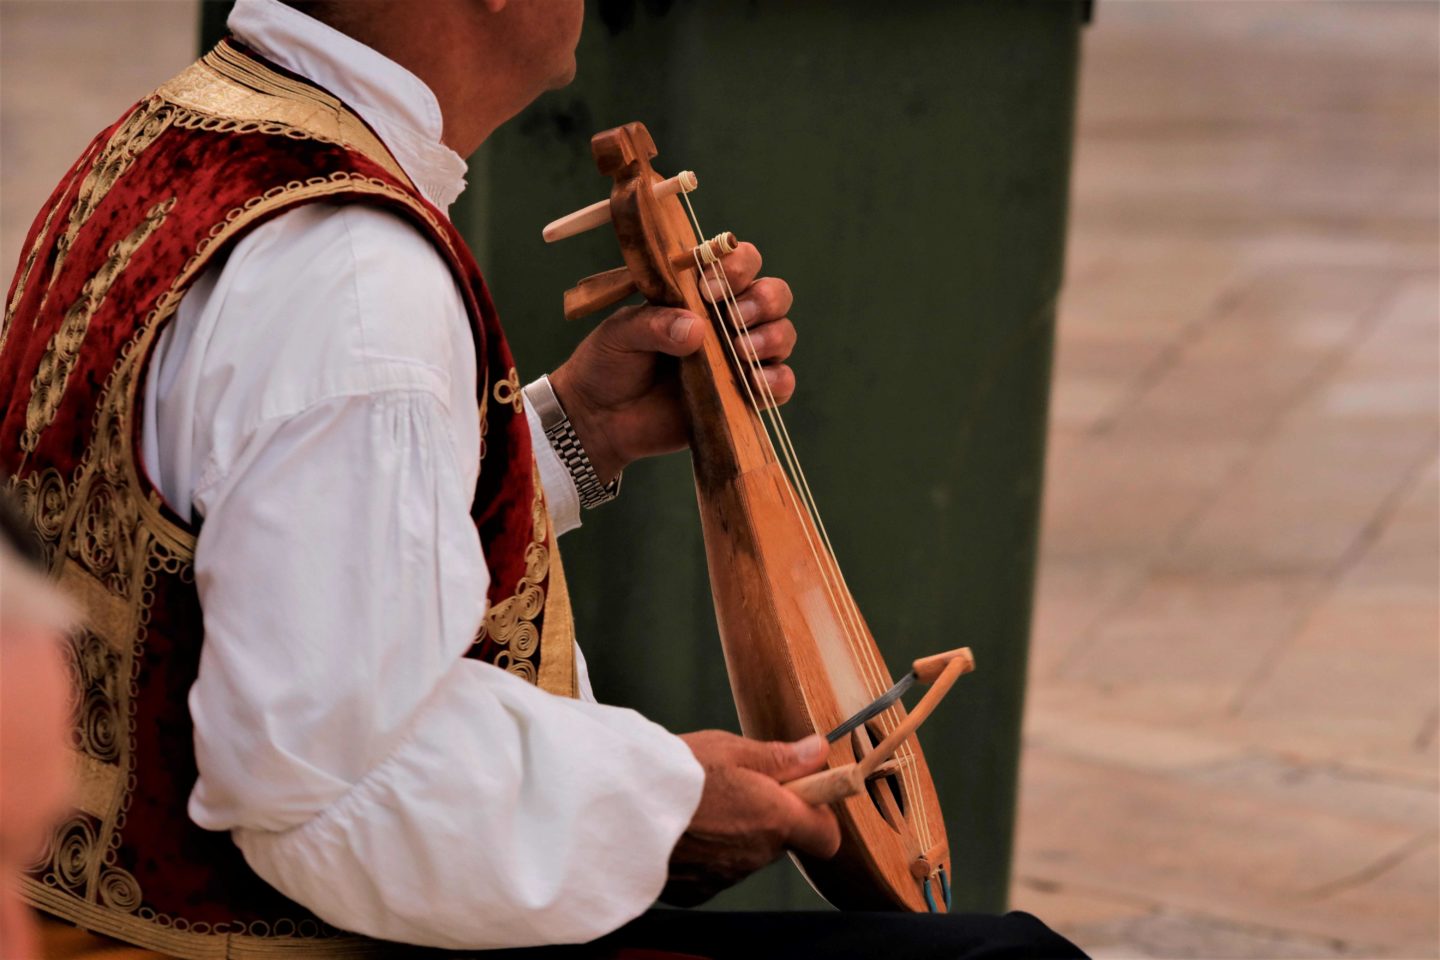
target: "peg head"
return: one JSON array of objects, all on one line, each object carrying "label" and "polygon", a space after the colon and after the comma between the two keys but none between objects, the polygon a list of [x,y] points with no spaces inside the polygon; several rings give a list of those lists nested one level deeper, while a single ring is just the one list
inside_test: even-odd
[{"label": "peg head", "polygon": [[632,122],[596,134],[591,141],[592,153],[600,172],[607,177],[634,176],[638,171],[631,168],[637,164],[648,167],[650,159],[657,155],[658,151],[645,125],[639,122]]}]

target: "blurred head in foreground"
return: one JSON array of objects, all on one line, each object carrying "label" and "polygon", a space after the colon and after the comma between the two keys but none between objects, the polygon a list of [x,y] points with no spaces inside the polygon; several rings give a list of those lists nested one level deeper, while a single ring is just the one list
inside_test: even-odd
[{"label": "blurred head in foreground", "polygon": [[69,792],[68,732],[72,696],[63,658],[65,636],[74,621],[73,607],[44,575],[23,525],[16,522],[6,503],[0,502],[0,885],[0,957],[37,957],[33,919],[16,892],[22,869],[36,857],[55,821],[66,811]]}]

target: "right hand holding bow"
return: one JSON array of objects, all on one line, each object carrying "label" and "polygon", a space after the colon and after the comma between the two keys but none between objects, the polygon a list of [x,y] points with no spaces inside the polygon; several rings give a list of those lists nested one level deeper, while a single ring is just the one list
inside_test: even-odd
[{"label": "right hand holding bow", "polygon": [[675,906],[694,906],[776,859],[788,849],[818,857],[832,857],[841,843],[838,822],[830,808],[808,805],[782,784],[824,768],[829,751],[824,739],[817,735],[793,743],[756,741],[712,729],[681,736],[705,769],[706,780],[700,804],[671,855],[669,879],[660,899]]}]

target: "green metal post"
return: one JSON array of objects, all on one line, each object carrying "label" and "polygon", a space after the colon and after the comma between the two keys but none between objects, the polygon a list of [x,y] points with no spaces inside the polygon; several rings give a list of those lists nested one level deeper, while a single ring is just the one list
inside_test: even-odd
[{"label": "green metal post", "polygon": [[[614,238],[601,231],[546,248],[538,235],[545,221],[607,195],[587,150],[591,133],[629,120],[644,120],[661,149],[657,169],[696,169],[702,184],[694,199],[705,231],[733,230],[762,247],[768,269],[794,286],[801,391],[785,412],[850,584],[894,673],[916,656],[968,643],[979,663],[921,735],[948,815],[957,908],[999,910],[1006,902],[1040,497],[1054,312],[1061,275],[1081,2],[846,3],[601,3],[591,11],[574,85],[544,98],[496,134],[483,150],[459,215],[482,261],[525,376],[557,365],[586,330],[560,318],[560,293],[581,277],[619,264]],[[582,638],[600,698],[633,706],[675,730],[737,726],[716,636],[687,460],[676,457],[631,468],[621,501],[594,512],[563,544]],[[716,901],[730,908],[802,908],[821,904],[789,865],[781,863]]]},{"label": "green metal post", "polygon": [[198,22],[200,49],[202,53],[207,51],[226,35],[225,23],[233,4],[233,0],[200,0]]}]

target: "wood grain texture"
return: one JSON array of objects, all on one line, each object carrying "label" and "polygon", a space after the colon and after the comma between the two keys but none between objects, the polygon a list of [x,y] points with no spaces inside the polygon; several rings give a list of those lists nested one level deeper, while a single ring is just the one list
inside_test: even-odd
[{"label": "wood grain texture", "polygon": [[[893,684],[868,628],[857,614],[843,582],[836,583],[821,538],[775,455],[726,345],[729,336],[716,319],[700,351],[681,362],[681,380],[690,429],[696,487],[716,613],[729,676],[744,733],[754,738],[792,740],[831,729]],[[928,910],[922,883],[911,871],[926,850],[946,849],[943,817],[926,762],[913,735],[900,746],[897,773],[868,781],[835,803],[843,838],[840,853],[828,861],[800,858],[801,868],[819,892],[840,908]],[[679,199],[657,195],[652,186],[663,178],[649,166],[656,149],[642,124],[630,124],[597,134],[591,145],[601,172],[614,178],[609,208],[629,273],[637,289],[653,303],[685,307],[700,316],[714,316],[698,289],[696,272],[676,267],[699,240]],[[830,770],[850,769],[871,744],[844,738],[831,747]],[[867,735],[881,740],[906,721],[905,708],[898,704],[868,724]],[[925,875],[950,866],[934,862]]]}]

